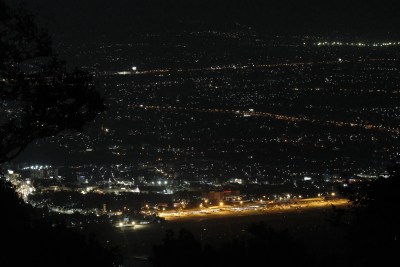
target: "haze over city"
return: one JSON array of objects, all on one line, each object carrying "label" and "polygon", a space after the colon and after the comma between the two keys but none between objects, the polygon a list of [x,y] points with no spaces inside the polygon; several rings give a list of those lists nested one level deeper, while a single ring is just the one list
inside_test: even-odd
[{"label": "haze over city", "polygon": [[[95,252],[77,257],[90,264],[95,257],[106,266],[184,266],[191,264],[217,265],[227,260],[231,265],[261,262],[273,264],[311,266],[328,262],[325,266],[366,266],[367,259],[378,264],[388,261],[396,254],[379,254],[386,247],[389,252],[397,243],[398,201],[389,190],[397,190],[399,169],[400,100],[399,49],[400,10],[397,1],[238,1],[157,1],[99,0],[73,1],[59,0],[13,1],[3,0],[0,24],[0,73],[1,171],[5,197],[11,188],[33,214],[53,227],[59,225],[85,238],[94,233],[109,262],[100,259]],[[366,244],[374,244],[374,255],[365,258]],[[258,251],[278,251],[266,261]],[[37,258],[45,266],[55,264],[54,260]],[[364,234],[369,227],[375,228],[369,239]],[[203,260],[193,264],[191,257],[199,257]],[[74,266],[61,258],[59,264]],[[278,240],[286,240],[286,246],[281,246]],[[177,256],[179,248],[186,252]],[[6,227],[14,223],[11,217]],[[240,248],[244,253],[233,253]],[[54,255],[65,250],[61,247]],[[169,235],[171,229],[177,234]]]}]

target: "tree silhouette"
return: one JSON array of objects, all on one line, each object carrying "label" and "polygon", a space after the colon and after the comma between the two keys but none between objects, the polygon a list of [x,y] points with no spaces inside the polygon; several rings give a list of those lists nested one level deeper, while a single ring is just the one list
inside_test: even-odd
[{"label": "tree silhouette", "polygon": [[[93,120],[98,113],[104,110],[104,103],[100,95],[95,89],[91,75],[82,70],[67,71],[65,62],[58,60],[52,50],[49,35],[35,25],[33,17],[23,9],[11,9],[4,2],[0,0],[0,164],[9,161],[18,155],[29,143],[38,138],[53,136],[68,130],[81,130],[86,122]],[[104,248],[93,238],[87,239],[84,235],[67,228],[63,225],[50,223],[43,219],[42,214],[21,199],[10,182],[0,177],[0,209],[2,213],[0,221],[1,239],[0,266],[117,266],[123,261],[116,251]]]},{"label": "tree silhouette", "polygon": [[97,114],[105,109],[102,97],[95,89],[92,77],[89,73],[76,69],[71,72],[67,71],[65,62],[58,59],[52,50],[50,38],[46,32],[35,25],[33,17],[23,9],[11,9],[0,0],[0,105],[2,106],[0,116],[0,164],[10,160],[17,156],[29,143],[38,138],[56,135],[67,130],[81,130],[86,122],[94,119]]},{"label": "tree silhouette", "polygon": [[39,213],[29,205],[25,203],[18,195],[11,184],[0,178],[0,208],[3,215],[0,221],[1,237],[1,244],[2,250],[0,256],[0,265],[3,266],[105,266],[118,266],[122,261],[121,257],[116,249],[107,249],[103,247],[93,238],[87,238],[83,235],[60,224],[55,225],[45,221]]},{"label": "tree silhouette", "polygon": [[151,260],[154,266],[197,266],[201,260],[199,256],[203,253],[201,245],[194,237],[190,232],[182,228],[176,238],[172,230],[166,230],[166,235],[163,241],[162,245],[157,246],[153,246],[154,256]]},{"label": "tree silhouette", "polygon": [[155,267],[168,266],[266,266],[312,266],[312,262],[308,256],[303,245],[290,237],[286,231],[276,231],[261,222],[250,226],[247,231],[248,236],[226,243],[219,249],[215,249],[208,245],[203,246],[195,239],[191,233],[184,229],[182,229],[176,238],[172,231],[167,231],[166,236],[162,244],[153,247],[153,256],[149,259]]},{"label": "tree silhouette", "polygon": [[400,201],[398,193],[400,189],[400,160],[396,158],[388,168],[389,178],[385,178],[381,177],[371,183],[367,184],[362,191],[357,194],[355,208],[354,218],[349,227],[349,247],[348,264],[354,266],[366,266],[371,264],[386,265],[392,264],[398,261],[398,252],[400,232]]}]

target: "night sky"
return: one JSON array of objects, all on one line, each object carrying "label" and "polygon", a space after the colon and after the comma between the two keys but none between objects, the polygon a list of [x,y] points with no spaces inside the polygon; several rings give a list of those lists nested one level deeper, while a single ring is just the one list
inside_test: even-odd
[{"label": "night sky", "polygon": [[[400,2],[395,0],[371,1],[344,0],[334,1],[312,0],[250,0],[244,1],[238,0],[124,0],[32,0],[26,3],[35,13],[39,14],[43,22],[55,32],[70,36],[95,38],[105,35],[120,38],[142,32],[171,30],[190,28],[194,24],[202,23],[217,28],[229,28],[234,23],[242,24],[267,34],[319,34],[328,35],[337,33],[378,38],[397,35],[400,28]],[[12,3],[18,0],[7,0]]]}]

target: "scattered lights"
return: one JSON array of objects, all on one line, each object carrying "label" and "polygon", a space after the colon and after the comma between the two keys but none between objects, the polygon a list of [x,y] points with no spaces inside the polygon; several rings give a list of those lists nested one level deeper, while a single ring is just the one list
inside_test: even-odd
[{"label": "scattered lights", "polygon": [[386,42],[376,43],[352,42],[341,42],[335,41],[331,42],[327,41],[320,42],[316,43],[313,45],[322,46],[347,46],[366,47],[378,47],[395,46],[399,46],[400,44],[400,42]]}]

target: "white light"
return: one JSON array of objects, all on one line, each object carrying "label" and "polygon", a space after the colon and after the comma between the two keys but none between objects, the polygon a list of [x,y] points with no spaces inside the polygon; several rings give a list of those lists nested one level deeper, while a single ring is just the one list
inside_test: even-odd
[{"label": "white light", "polygon": [[136,65],[135,67],[134,65],[132,68],[132,71],[136,71],[137,69]]}]

